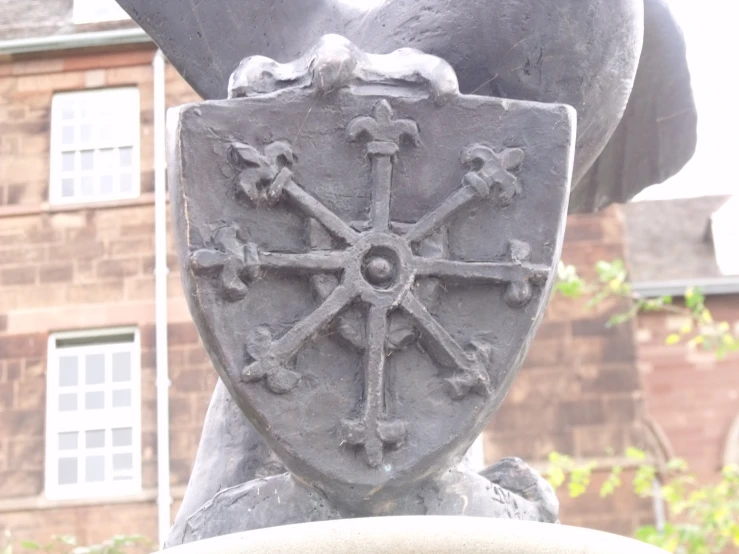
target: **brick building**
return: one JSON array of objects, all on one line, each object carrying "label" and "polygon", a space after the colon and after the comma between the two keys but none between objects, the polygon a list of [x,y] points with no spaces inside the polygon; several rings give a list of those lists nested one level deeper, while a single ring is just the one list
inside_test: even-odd
[{"label": "brick building", "polygon": [[[648,412],[663,431],[665,443],[673,453],[686,459],[698,474],[707,479],[729,463],[739,463],[739,357],[735,353],[720,361],[713,352],[692,348],[687,344],[665,345],[666,337],[682,328],[686,322],[683,317],[652,313],[640,316],[636,331],[639,364]],[[735,246],[739,231],[738,197],[715,196],[628,204],[624,210],[627,231],[626,235],[633,286],[636,291],[647,296],[672,295],[678,300],[689,286],[697,286],[707,296],[706,305],[717,322],[728,322],[739,335],[739,252]]]},{"label": "brick building", "polygon": [[[156,251],[156,189],[161,190],[161,105],[173,106],[198,99],[174,69],[157,56],[154,44],[108,0],[0,0],[0,531],[9,528],[17,539],[43,540],[56,532],[74,534],[84,543],[123,533],[140,533],[156,541],[167,516],[173,515],[186,485],[208,402],[216,377],[201,346],[184,301],[171,237]],[[583,302],[555,298],[510,396],[485,433],[485,455],[488,462],[510,454],[541,462],[554,450],[597,461],[604,471],[621,460],[615,455],[629,445],[664,451],[653,421],[645,416],[643,391],[657,416],[669,421],[672,401],[664,402],[658,362],[641,360],[653,339],[654,356],[660,356],[658,330],[645,340],[649,320],[609,329],[603,325],[611,313],[624,307],[611,303],[586,311]],[[599,215],[570,217],[564,259],[587,273],[597,260],[623,258],[626,250],[621,211],[613,208]],[[653,520],[651,505],[624,493],[606,501],[589,497],[563,505],[564,521],[628,533],[640,522]],[[694,447],[671,438],[675,451]],[[639,370],[651,368],[645,389]]]}]

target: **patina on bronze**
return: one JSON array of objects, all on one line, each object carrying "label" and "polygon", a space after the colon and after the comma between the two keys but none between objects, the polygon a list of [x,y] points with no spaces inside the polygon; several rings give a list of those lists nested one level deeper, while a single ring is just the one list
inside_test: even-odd
[{"label": "patina on bronze", "polygon": [[[542,521],[557,520],[557,501],[547,484],[519,460],[509,459],[479,475],[467,469],[462,457],[504,398],[524,358],[551,291],[562,242],[574,155],[575,111],[571,107],[460,94],[453,69],[441,59],[407,48],[384,56],[364,53],[344,38],[329,34],[304,56],[286,65],[258,55],[245,60],[230,78],[230,99],[185,106],[170,113],[170,184],[182,274],[189,306],[206,348],[233,402],[210,408],[226,421],[235,421],[220,438],[207,423],[193,478],[169,545],[276,525],[349,517],[422,514],[483,516]],[[228,411],[241,409],[286,468],[286,472],[253,480],[248,467],[230,465],[226,458],[253,454],[233,448],[252,431]]]}]

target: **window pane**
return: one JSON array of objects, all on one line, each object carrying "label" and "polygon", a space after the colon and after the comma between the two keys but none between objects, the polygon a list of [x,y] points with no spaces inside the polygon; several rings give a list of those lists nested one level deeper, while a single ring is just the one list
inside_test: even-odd
[{"label": "window pane", "polygon": [[84,150],[80,152],[81,160],[81,170],[92,170],[94,163],[94,150]]},{"label": "window pane", "polygon": [[111,148],[107,148],[99,150],[98,159],[98,166],[103,169],[107,169],[108,170],[116,166],[115,149]]},{"label": "window pane", "polygon": [[113,471],[130,471],[133,467],[133,457],[131,453],[124,454],[113,454]]},{"label": "window pane", "polygon": [[89,124],[81,125],[81,143],[87,145],[93,143],[93,126]]},{"label": "window pane", "polygon": [[88,410],[104,409],[104,392],[100,391],[101,392],[90,392],[86,393],[85,398],[85,408]]},{"label": "window pane", "polygon": [[75,152],[62,152],[62,171],[69,172],[74,171],[75,167]]},{"label": "window pane", "polygon": [[103,143],[109,143],[113,140],[114,136],[114,129],[113,125],[109,121],[105,121],[100,125],[99,130],[99,140]]},{"label": "window pane", "polygon": [[62,127],[62,144],[65,146],[69,146],[73,144],[75,135],[75,128],[72,126],[66,125]]},{"label": "window pane", "polygon": [[92,196],[94,193],[94,181],[93,177],[87,176],[83,176],[81,179],[81,194],[84,196]]},{"label": "window pane", "polygon": [[131,192],[133,189],[133,177],[131,174],[125,173],[120,175],[120,191],[123,193]]},{"label": "window pane", "polygon": [[116,447],[128,446],[132,445],[132,428],[122,428],[118,429],[112,429],[112,438],[113,446]]},{"label": "window pane", "polygon": [[120,167],[131,167],[133,160],[133,147],[121,147],[119,149]]},{"label": "window pane", "polygon": [[74,386],[78,385],[78,369],[77,365],[78,359],[76,356],[63,356],[59,358],[59,387]]},{"label": "window pane", "polygon": [[77,470],[78,462],[77,458],[60,458],[58,461],[58,481],[59,485],[68,485],[77,483]]},{"label": "window pane", "polygon": [[78,448],[78,432],[65,432],[58,434],[58,446],[59,450],[73,450]]},{"label": "window pane", "polygon": [[94,430],[90,431],[86,431],[86,448],[103,448],[105,445],[105,430]]},{"label": "window pane", "polygon": [[59,394],[59,410],[62,412],[73,411],[77,410],[77,394]]},{"label": "window pane", "polygon": [[127,382],[131,380],[131,356],[129,352],[117,352],[112,355],[113,372],[113,382]]},{"label": "window pane", "polygon": [[102,175],[100,183],[100,191],[102,195],[109,195],[113,193],[113,175]]},{"label": "window pane", "polygon": [[89,483],[94,482],[100,482],[105,480],[105,457],[101,455],[98,456],[87,456],[86,461],[85,482]]},{"label": "window pane", "polygon": [[66,102],[62,109],[62,120],[73,120],[75,117],[75,113],[74,106],[72,102]]},{"label": "window pane", "polygon": [[113,390],[113,408],[127,407],[131,406],[131,393],[130,388],[126,390]]},{"label": "window pane", "polygon": [[74,179],[66,179],[62,179],[61,195],[65,198],[74,197]]},{"label": "window pane", "polygon": [[86,377],[85,381],[86,385],[97,385],[105,382],[105,354],[90,354],[86,356],[85,361]]}]

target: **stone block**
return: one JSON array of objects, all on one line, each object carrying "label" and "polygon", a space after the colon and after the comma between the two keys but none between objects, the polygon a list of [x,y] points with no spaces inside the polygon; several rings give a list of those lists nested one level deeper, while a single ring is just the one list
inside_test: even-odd
[{"label": "stone block", "polygon": [[563,402],[559,404],[558,409],[556,427],[560,429],[566,429],[583,425],[600,425],[606,423],[606,416],[603,404],[600,399],[583,399],[578,401]]},{"label": "stone block", "polygon": [[23,438],[10,440],[8,447],[8,469],[12,471],[44,470],[45,448],[45,440],[42,436],[28,439]]},{"label": "stone block", "polygon": [[53,264],[39,267],[39,280],[41,284],[50,283],[63,283],[72,281],[74,276],[74,269],[72,263],[66,263],[64,264]]},{"label": "stone block", "polygon": [[0,270],[0,286],[31,286],[35,285],[37,272],[35,266],[19,266],[21,267],[16,267]]},{"label": "stone block", "polygon": [[130,257],[126,258],[104,259],[97,262],[97,276],[102,279],[114,279],[138,275],[140,266],[139,258],[135,257]]},{"label": "stone block", "polygon": [[6,471],[0,472],[0,498],[9,498],[29,496],[34,496],[40,494],[43,489],[43,471],[38,470],[34,471],[17,471]]},{"label": "stone block", "polygon": [[624,366],[615,368],[601,368],[596,378],[592,380],[583,381],[583,391],[590,393],[612,394],[625,393],[636,391],[640,389],[639,375],[635,367]]},{"label": "stone block", "polygon": [[0,354],[4,359],[35,357],[46,357],[47,343],[47,338],[46,334],[25,334],[21,335],[8,335],[0,337]]},{"label": "stone block", "polygon": [[45,412],[37,410],[5,410],[0,419],[0,436],[10,439],[16,438],[43,437],[45,422]]}]

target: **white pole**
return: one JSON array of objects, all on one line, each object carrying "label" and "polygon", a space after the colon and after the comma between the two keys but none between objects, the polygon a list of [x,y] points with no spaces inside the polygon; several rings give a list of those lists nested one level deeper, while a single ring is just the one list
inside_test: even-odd
[{"label": "white pole", "polygon": [[169,401],[168,350],[167,279],[169,271],[167,265],[167,218],[166,161],[166,124],[165,57],[159,49],[153,58],[154,146],[155,234],[155,289],[157,422],[157,441],[158,493],[157,497],[158,515],[158,537],[162,547],[170,528],[170,513],[172,500],[170,486],[169,417]]},{"label": "white pole", "polygon": [[486,468],[484,456],[484,438],[483,434],[480,434],[467,452],[466,458],[471,469],[477,473]]}]

